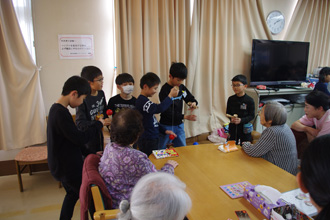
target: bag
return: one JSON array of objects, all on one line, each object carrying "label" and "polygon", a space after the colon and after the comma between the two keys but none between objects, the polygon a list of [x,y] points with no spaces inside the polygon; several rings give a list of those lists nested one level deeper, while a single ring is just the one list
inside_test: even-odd
[{"label": "bag", "polygon": [[251,123],[247,123],[243,125],[243,133],[246,134],[250,134],[253,130],[253,125]]},{"label": "bag", "polygon": [[219,129],[214,129],[211,134],[211,135],[208,136],[208,138],[211,142],[215,143],[219,143],[222,144],[226,143],[227,139],[227,134],[225,132],[224,128],[217,128]]}]

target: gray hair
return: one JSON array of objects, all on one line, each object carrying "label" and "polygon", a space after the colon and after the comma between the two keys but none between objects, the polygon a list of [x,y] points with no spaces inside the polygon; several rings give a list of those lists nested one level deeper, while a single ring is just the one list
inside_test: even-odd
[{"label": "gray hair", "polygon": [[185,191],[186,185],[175,176],[164,172],[157,172],[155,173],[151,173],[144,176],[138,181],[134,188],[130,199],[130,203],[126,200],[121,201],[119,208],[120,212],[118,215],[118,220],[182,220],[191,208],[192,203],[190,197]]},{"label": "gray hair", "polygon": [[265,121],[273,120],[272,121],[272,126],[277,125],[282,125],[286,123],[287,119],[287,112],[284,106],[280,103],[272,101],[265,104],[264,111]]}]

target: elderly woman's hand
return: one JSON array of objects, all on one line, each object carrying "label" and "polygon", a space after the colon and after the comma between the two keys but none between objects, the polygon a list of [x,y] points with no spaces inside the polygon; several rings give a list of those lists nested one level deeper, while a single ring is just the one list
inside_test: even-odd
[{"label": "elderly woman's hand", "polygon": [[178,162],[177,162],[173,160],[168,160],[167,163],[168,164],[172,165],[175,169],[178,165]]}]

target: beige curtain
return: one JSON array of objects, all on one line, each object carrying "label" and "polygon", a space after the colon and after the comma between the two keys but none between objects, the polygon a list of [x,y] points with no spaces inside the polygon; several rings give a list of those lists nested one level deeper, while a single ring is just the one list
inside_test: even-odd
[{"label": "beige curtain", "polygon": [[[161,84],[165,83],[168,79],[170,65],[173,61],[187,63],[188,48],[189,44],[188,39],[189,39],[190,21],[189,10],[190,0],[115,0],[115,21],[116,43],[116,59],[117,73],[127,72],[134,76],[135,82],[135,87],[133,95],[137,96],[140,92],[139,82],[141,77],[147,72],[154,72],[160,76],[161,80]],[[158,101],[158,95],[153,97],[153,101]]]},{"label": "beige curtain", "polygon": [[19,28],[14,9],[11,0],[1,0],[0,5],[0,66],[0,150],[6,150],[25,147],[26,146],[46,142],[46,116],[41,91],[39,73],[28,51]]},{"label": "beige curtain", "polygon": [[187,137],[194,136],[217,128],[229,121],[225,114],[226,108],[226,104],[228,97],[234,94],[231,87],[231,79],[238,74],[244,74],[249,80],[252,39],[272,39],[271,35],[266,25],[262,8],[261,1],[251,0],[220,0],[216,1],[210,0],[195,0],[190,43],[190,49],[188,67],[190,75],[187,81],[188,87],[199,101],[198,122],[185,122],[186,132]]},{"label": "beige curtain", "polygon": [[295,40],[311,42],[310,43],[308,72],[312,72],[314,68],[321,66],[330,66],[330,0],[299,0],[298,2],[285,38],[289,40]]}]

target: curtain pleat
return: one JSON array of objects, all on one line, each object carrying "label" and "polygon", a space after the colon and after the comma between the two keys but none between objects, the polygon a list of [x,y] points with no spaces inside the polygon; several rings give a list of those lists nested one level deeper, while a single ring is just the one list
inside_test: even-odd
[{"label": "curtain pleat", "polygon": [[38,70],[31,57],[24,42],[16,17],[11,0],[2,0],[0,3],[0,49],[0,104],[0,150],[5,150],[14,149],[45,142],[46,140],[46,117],[41,90],[39,74]]},{"label": "curtain pleat", "polygon": [[190,76],[187,80],[188,87],[199,101],[198,122],[185,121],[186,136],[194,136],[218,128],[225,123],[229,121],[225,115],[226,107],[226,103],[229,96],[233,94],[231,86],[231,79],[238,74],[244,74],[249,80],[250,68],[250,60],[252,39],[270,39],[271,35],[264,21],[264,15],[262,11],[262,1],[249,0],[239,1],[222,0],[224,1],[195,0],[190,42],[188,68],[190,72]]},{"label": "curtain pleat", "polygon": [[314,68],[321,66],[329,66],[330,64],[330,0],[299,0],[293,15],[292,19],[285,37],[286,39],[296,41],[305,41],[310,42],[308,72],[312,72]]},{"label": "curtain pleat", "polygon": [[[231,87],[231,79],[238,74],[244,74],[249,80],[250,76],[251,54],[252,39],[265,39],[272,40],[273,36],[267,28],[265,12],[263,10],[263,0],[195,0],[191,27],[189,23],[189,1],[161,0],[154,1],[140,0],[116,0],[116,28],[118,72],[130,72],[134,77],[137,85],[141,76],[148,71],[153,71],[160,75],[163,84],[167,79],[171,61],[180,61],[186,63],[188,70],[188,75],[185,84],[199,102],[199,108],[193,113],[198,115],[197,122],[185,121],[186,138],[216,129],[230,120],[225,115],[227,98],[234,94]],[[284,40],[301,41],[311,41],[308,73],[315,67],[329,65],[330,50],[329,27],[330,17],[328,0],[299,0],[288,28]],[[134,94],[138,95],[140,91],[136,85]]]},{"label": "curtain pleat", "polygon": [[[141,77],[148,72],[155,72],[161,79],[161,84],[165,83],[168,79],[170,65],[173,61],[187,63],[188,45],[190,24],[189,15],[189,0],[115,0],[116,40],[116,64],[118,69],[118,73],[127,72],[131,74],[135,80],[135,87],[133,95],[138,96],[140,92],[139,83]],[[158,96],[154,96],[152,100],[158,103]]]}]

